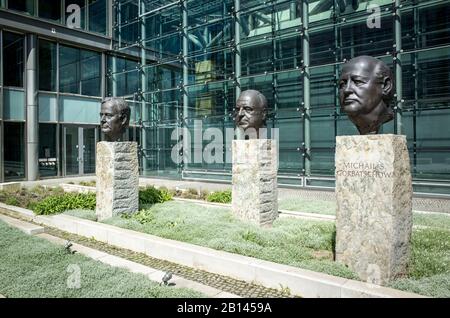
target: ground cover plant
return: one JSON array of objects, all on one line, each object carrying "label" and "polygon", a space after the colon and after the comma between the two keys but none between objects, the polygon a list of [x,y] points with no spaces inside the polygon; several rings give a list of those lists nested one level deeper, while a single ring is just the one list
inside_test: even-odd
[{"label": "ground cover plant", "polygon": [[57,195],[61,195],[65,192],[60,188],[54,188],[38,186],[31,189],[23,188],[19,191],[0,191],[0,202],[7,204],[29,209],[33,210],[36,204],[37,204],[46,198],[50,196]]},{"label": "ground cover plant", "polygon": [[219,191],[213,192],[208,195],[206,199],[206,201],[220,203],[231,203],[232,199],[232,194],[231,190],[226,190],[224,191]]},{"label": "ground cover plant", "polygon": [[[143,209],[131,216],[123,217],[116,217],[103,221],[106,223],[171,239],[177,240],[262,259],[348,278],[356,278],[356,275],[345,267],[333,261],[334,235],[334,222],[314,221],[291,218],[278,218],[271,229],[262,229],[253,225],[239,221],[233,217],[229,209],[201,206],[191,203],[171,201],[160,204],[143,204]],[[450,215],[440,214],[426,214],[415,212],[413,216],[414,228],[412,238],[412,249],[411,264],[408,275],[391,283],[390,287],[436,297],[450,297]],[[96,219],[94,211],[76,209],[64,213],[92,220]],[[319,201],[312,206],[319,214],[322,202],[327,202],[321,207],[331,215],[334,202]]]},{"label": "ground cover plant", "polygon": [[[0,221],[0,294],[13,298],[20,297],[47,297],[51,298],[96,297],[119,297],[160,298],[177,297],[181,298],[204,297],[199,293],[188,289],[160,286],[143,275],[131,273],[127,270],[110,266],[78,254],[70,254],[62,247],[49,242],[44,239],[27,235],[16,229],[11,227]],[[80,288],[76,288],[76,283],[70,275],[80,269]]]},{"label": "ground cover plant", "polygon": [[[293,218],[278,218],[274,223],[273,228],[265,229],[235,219],[228,209],[209,207],[200,207],[194,204],[182,202],[166,202],[141,211],[130,218],[114,217],[104,221],[105,223],[158,236],[275,262],[326,273],[346,278],[357,279],[356,275],[344,266],[333,261],[335,231],[334,222],[315,221]],[[442,215],[420,215],[416,220],[425,225],[415,226],[413,231],[411,263],[408,275],[391,283],[390,287],[436,297],[450,297],[450,225],[450,216]]]}]

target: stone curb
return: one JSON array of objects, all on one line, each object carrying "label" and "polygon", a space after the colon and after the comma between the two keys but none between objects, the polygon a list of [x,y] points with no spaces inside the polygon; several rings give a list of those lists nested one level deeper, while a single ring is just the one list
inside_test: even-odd
[{"label": "stone curb", "polygon": [[[236,279],[257,283],[270,288],[289,288],[291,294],[299,295],[303,297],[378,297],[394,298],[399,297],[406,298],[425,297],[420,295],[401,291],[389,288],[333,276],[249,257],[216,250],[191,244],[162,238],[155,236],[65,215],[56,215],[52,216],[34,216],[33,222],[60,229],[64,231],[91,238],[116,246],[138,252],[144,253],[150,256],[210,272],[232,277]],[[10,206],[0,203],[0,210],[5,210],[20,217],[30,218],[31,211],[24,213],[23,209]]]},{"label": "stone curb", "polygon": [[33,224],[28,223],[5,215],[0,214],[0,220],[1,220],[10,225],[19,229],[29,235],[34,235],[38,234],[43,233],[45,232],[45,228],[41,226]]}]

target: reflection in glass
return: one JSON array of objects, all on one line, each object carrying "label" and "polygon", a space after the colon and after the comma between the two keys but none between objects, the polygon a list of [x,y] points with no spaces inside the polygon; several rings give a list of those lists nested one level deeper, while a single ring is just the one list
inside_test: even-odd
[{"label": "reflection in glass", "polygon": [[48,19],[50,20],[59,21],[61,17],[61,5],[62,1],[58,0],[38,0],[38,13],[40,18]]},{"label": "reflection in glass", "polygon": [[83,173],[87,174],[91,173],[95,173],[95,155],[96,135],[95,137],[96,132],[96,128],[84,128],[83,131],[83,150],[82,148],[83,154]]},{"label": "reflection in glass", "polygon": [[39,173],[40,177],[55,176],[57,175],[57,168],[56,143],[56,124],[44,124],[40,123],[39,126]]},{"label": "reflection in glass", "polygon": [[67,93],[80,94],[90,96],[100,96],[100,78],[101,56],[99,53],[60,45],[60,56],[60,92]]},{"label": "reflection in glass", "polygon": [[56,54],[56,44],[51,42],[39,39],[39,54],[38,52],[39,59],[39,90],[52,91],[56,91],[56,73],[57,69],[56,62],[57,59]]},{"label": "reflection in glass", "polygon": [[6,86],[23,87],[24,59],[24,36],[8,32],[3,32],[3,84]]},{"label": "reflection in glass", "polygon": [[103,34],[106,34],[107,10],[107,0],[88,0],[89,12],[89,31],[95,32]]},{"label": "reflection in glass", "polygon": [[8,2],[8,9],[11,9],[24,12],[29,14],[32,15],[34,14],[34,0],[11,0],[9,1]]},{"label": "reflection in glass", "polygon": [[4,149],[7,151],[4,151],[4,172],[5,180],[23,179],[25,176],[25,148],[24,123],[8,122],[4,122]]},{"label": "reflection in glass", "polygon": [[64,128],[65,154],[65,169],[66,175],[79,175],[79,144],[78,131],[78,127],[74,126],[68,126]]}]

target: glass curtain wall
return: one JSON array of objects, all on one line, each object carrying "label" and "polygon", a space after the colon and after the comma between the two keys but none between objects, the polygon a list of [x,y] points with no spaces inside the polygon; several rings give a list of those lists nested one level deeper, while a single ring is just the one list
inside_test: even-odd
[{"label": "glass curtain wall", "polygon": [[[438,184],[448,184],[450,179],[450,132],[447,128],[450,114],[450,1],[414,0],[397,1],[375,0],[344,1],[322,0],[298,1],[275,0],[267,1],[247,0],[204,1],[120,0],[115,2],[115,22],[114,34],[115,46],[118,50],[139,56],[140,89],[135,96],[142,108],[142,144],[148,160],[144,170],[150,174],[160,171],[177,171],[178,175],[210,179],[229,175],[231,165],[224,163],[211,163],[193,158],[180,164],[171,163],[171,150],[176,142],[169,137],[177,129],[187,128],[191,134],[190,151],[203,148],[211,141],[202,137],[207,128],[223,129],[234,126],[231,120],[233,107],[238,93],[246,89],[258,89],[268,98],[270,109],[268,127],[278,128],[280,163],[280,182],[308,186],[334,187],[335,136],[358,133],[339,108],[337,80],[344,61],[360,55],[372,55],[385,61],[396,75],[397,100],[393,103],[395,119],[382,127],[382,133],[406,134],[416,191],[447,193],[450,188]],[[223,150],[229,147],[224,139]],[[129,71],[117,71],[124,74]]]},{"label": "glass curtain wall", "polygon": [[5,8],[24,14],[34,16],[64,25],[72,28],[76,28],[105,35],[108,35],[108,0],[8,0]]},{"label": "glass curtain wall", "polygon": [[2,77],[3,81],[2,86],[2,113],[3,125],[2,130],[3,152],[3,176],[5,181],[14,180],[20,180],[25,178],[25,103],[24,80],[25,43],[23,35],[5,31],[1,31],[2,47]]}]

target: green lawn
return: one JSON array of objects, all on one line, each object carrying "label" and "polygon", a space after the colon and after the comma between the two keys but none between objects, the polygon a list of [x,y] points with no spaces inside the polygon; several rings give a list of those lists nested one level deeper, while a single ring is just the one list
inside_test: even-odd
[{"label": "green lawn", "polygon": [[[78,254],[68,254],[63,247],[49,242],[44,239],[27,235],[16,229],[11,227],[0,220],[0,293],[10,298],[27,297],[65,298],[82,297],[137,297],[156,298],[179,297],[204,297],[200,293],[186,289],[161,286],[149,280],[143,275],[131,273],[124,269],[112,267]],[[68,288],[67,281],[73,274],[72,268],[73,264],[80,267],[80,288]]]},{"label": "green lawn", "polygon": [[[272,229],[264,229],[235,219],[229,210],[210,207],[200,207],[194,204],[183,202],[167,202],[155,205],[141,212],[138,218],[128,218],[114,217],[104,221],[105,223],[162,237],[181,241],[275,262],[326,273],[347,278],[357,279],[356,275],[344,266],[333,261],[332,256],[334,233],[334,222],[312,221],[294,218],[277,218]],[[436,297],[450,297],[450,228],[446,226],[447,216],[435,215],[420,215],[414,219],[426,224],[428,228],[415,228],[412,237],[412,258],[408,277],[394,281],[390,286],[403,290]],[[146,223],[142,224],[137,219]]]},{"label": "green lawn", "polygon": [[298,198],[287,198],[279,200],[278,207],[281,210],[286,210],[320,214],[335,215],[336,207],[335,202],[320,200],[314,200]]},{"label": "green lawn", "polygon": [[[279,200],[279,209],[283,210],[296,211],[311,213],[323,214],[330,215],[335,215],[336,209],[336,204],[335,202],[320,200],[311,200],[299,198],[290,198],[286,199]],[[420,226],[428,226],[446,229],[450,230],[450,214],[427,214],[415,212],[413,214],[413,224]]]}]

